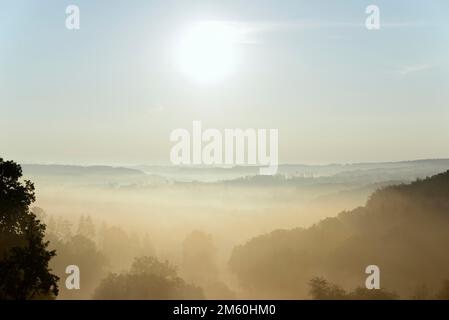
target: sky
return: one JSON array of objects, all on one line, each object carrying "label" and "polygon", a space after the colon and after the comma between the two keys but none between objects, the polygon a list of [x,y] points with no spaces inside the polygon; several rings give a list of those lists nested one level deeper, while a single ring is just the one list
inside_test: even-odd
[{"label": "sky", "polygon": [[[74,0],[0,1],[0,157],[26,163],[103,164],[121,165],[138,164],[168,164],[171,145],[169,134],[176,128],[192,129],[192,121],[200,120],[205,128],[274,128],[279,130],[279,163],[337,163],[410,160],[449,157],[449,2],[443,0],[415,1],[293,1],[283,0],[233,1],[169,0],[152,1]],[[365,28],[366,6],[376,4],[380,10],[380,30],[370,31]],[[80,7],[80,30],[68,30],[65,25],[67,4]],[[187,40],[198,25],[203,26],[193,48]],[[212,80],[204,79],[207,74],[215,71],[220,75]],[[215,38],[213,26],[226,30]],[[232,39],[225,43],[233,47],[221,46],[229,32]],[[210,52],[210,46],[216,42],[218,50]]]}]

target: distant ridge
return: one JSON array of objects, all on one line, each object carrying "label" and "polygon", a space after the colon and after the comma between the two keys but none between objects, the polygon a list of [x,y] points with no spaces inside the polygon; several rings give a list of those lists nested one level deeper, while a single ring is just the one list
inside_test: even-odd
[{"label": "distant ridge", "polygon": [[123,175],[144,175],[144,172],[137,169],[122,167],[104,166],[100,165],[90,166],[62,165],[53,165],[31,164],[22,164],[23,171],[25,175],[44,175],[67,176],[90,176],[94,175],[98,176]]}]

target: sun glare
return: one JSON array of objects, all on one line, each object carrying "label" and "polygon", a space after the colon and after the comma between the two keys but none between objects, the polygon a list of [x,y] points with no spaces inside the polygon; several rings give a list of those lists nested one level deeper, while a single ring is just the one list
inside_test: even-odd
[{"label": "sun glare", "polygon": [[193,80],[204,84],[216,82],[225,78],[235,71],[237,61],[238,57],[237,46],[241,33],[237,28],[226,22],[210,21],[195,24],[184,33],[175,50],[175,57],[178,68],[184,74]]}]

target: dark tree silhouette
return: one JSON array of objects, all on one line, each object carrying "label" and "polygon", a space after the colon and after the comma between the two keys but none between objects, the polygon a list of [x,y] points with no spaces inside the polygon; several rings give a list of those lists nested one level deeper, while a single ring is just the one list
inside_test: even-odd
[{"label": "dark tree silhouette", "polygon": [[35,214],[30,211],[29,206],[35,201],[34,184],[27,180],[21,183],[22,171],[21,166],[11,161],[5,161],[0,157],[0,299],[32,299],[55,298],[58,293],[57,281],[58,277],[50,273],[48,266],[49,261],[56,253],[47,249],[49,243],[44,240],[46,226],[37,219]]},{"label": "dark tree silhouette", "polygon": [[153,257],[141,257],[135,259],[131,267],[129,272],[118,274],[111,273],[101,282],[94,295],[94,299],[104,300],[102,299],[113,300],[119,299],[154,300],[177,299],[204,299],[202,288],[187,283],[181,278],[177,274],[176,268],[170,265],[167,261],[161,262]]},{"label": "dark tree silhouette", "polygon": [[310,290],[310,294],[314,300],[338,300],[345,299],[346,295],[345,290],[334,284],[328,283],[325,279],[318,277],[309,280]]},{"label": "dark tree silhouette", "polygon": [[347,292],[342,288],[336,284],[330,283],[326,280],[317,276],[309,281],[310,291],[309,292],[313,300],[394,300],[399,298],[395,293],[382,289],[370,290],[366,288],[359,287],[351,292]]}]

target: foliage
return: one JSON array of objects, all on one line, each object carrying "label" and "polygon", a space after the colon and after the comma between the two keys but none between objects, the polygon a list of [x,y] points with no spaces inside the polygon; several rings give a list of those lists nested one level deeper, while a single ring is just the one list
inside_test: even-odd
[{"label": "foliage", "polygon": [[49,243],[44,240],[46,226],[38,220],[35,214],[30,211],[29,206],[35,201],[34,184],[27,180],[21,182],[22,173],[21,166],[11,161],[4,161],[0,157],[0,279],[0,299],[33,299],[52,298],[58,295],[57,277],[51,273],[48,266],[50,259],[56,255],[55,251],[51,251],[47,249]]},{"label": "foliage", "polygon": [[[377,264],[382,271],[382,287],[392,288],[400,294],[409,297],[413,295],[411,291],[419,285],[426,284],[432,292],[437,289],[442,279],[449,278],[449,257],[446,252],[449,243],[449,171],[444,173],[408,184],[390,186],[377,191],[370,197],[365,206],[341,213],[337,217],[327,218],[308,228],[299,228],[288,230],[279,230],[251,239],[247,243],[234,247],[229,264],[239,283],[251,296],[259,298],[268,298],[263,294],[268,292],[270,297],[289,299],[305,298],[307,294],[307,282],[315,275],[317,271],[346,285],[356,287],[364,283],[366,278],[365,267],[371,264]],[[356,297],[375,298],[373,292],[359,289],[351,293]],[[317,286],[316,289],[325,289],[325,293],[335,289]],[[418,296],[422,297],[424,293],[420,292]]]},{"label": "foliage", "polygon": [[111,273],[103,280],[95,292],[94,299],[106,299],[110,300],[120,299],[151,300],[174,299],[200,299],[204,298],[203,293],[201,288],[186,283],[183,279],[178,276],[175,268],[170,265],[167,261],[161,262],[153,257],[141,257],[134,260],[129,272],[119,274]]},{"label": "foliage", "polygon": [[366,288],[358,287],[351,292],[347,292],[342,288],[335,284],[330,283],[326,280],[322,278],[317,277],[310,280],[309,284],[310,288],[310,294],[313,300],[391,300],[398,299],[397,295],[384,289],[374,289],[370,290]]}]

